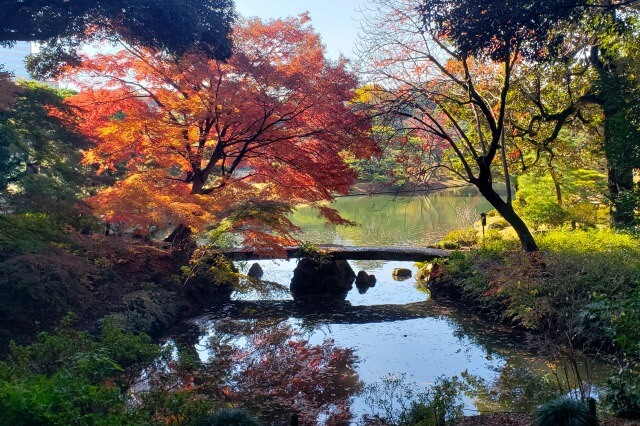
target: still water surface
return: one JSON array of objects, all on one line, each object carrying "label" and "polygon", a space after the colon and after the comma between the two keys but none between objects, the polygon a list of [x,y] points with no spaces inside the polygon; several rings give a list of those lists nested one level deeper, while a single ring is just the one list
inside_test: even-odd
[{"label": "still water surface", "polygon": [[475,220],[479,220],[479,214],[492,208],[473,187],[458,188],[417,195],[411,197],[403,196],[394,197],[387,195],[346,197],[338,199],[332,207],[338,210],[344,218],[356,222],[359,226],[351,227],[342,227],[328,226],[317,218],[317,213],[309,208],[300,208],[292,215],[292,221],[303,229],[302,239],[316,243],[339,244],[361,246],[425,246],[436,242],[452,229],[469,225],[469,223],[459,223],[460,219],[456,213],[456,208],[464,207],[477,213]]},{"label": "still water surface", "polygon": [[[392,377],[402,377],[407,386],[417,390],[428,387],[439,377],[465,376],[475,388],[464,397],[465,410],[469,415],[481,411],[518,411],[531,408],[554,392],[556,378],[549,359],[534,356],[525,346],[525,337],[503,327],[480,321],[455,308],[429,299],[428,293],[419,290],[415,278],[397,282],[390,273],[397,267],[410,268],[415,276],[416,266],[409,262],[349,261],[354,271],[364,270],[377,277],[377,284],[362,294],[354,285],[344,302],[296,304],[286,291],[268,295],[251,292],[235,295],[233,301],[193,320],[191,341],[210,374],[209,380],[216,381],[226,398],[255,412],[259,411],[265,424],[283,424],[292,412],[299,412],[306,424],[333,424],[358,423],[362,415],[373,412],[367,401],[366,387]],[[335,243],[360,246],[405,245],[423,246],[434,242],[456,226],[455,206],[472,205],[480,212],[489,208],[472,189],[465,188],[392,201],[387,196],[342,198],[334,205],[345,218],[359,222],[359,227],[325,227],[310,209],[298,209],[292,220],[304,229],[306,240],[318,243]],[[262,279],[288,288],[296,261],[259,261],[265,273]],[[251,264],[239,264],[241,271],[246,272]]]}]

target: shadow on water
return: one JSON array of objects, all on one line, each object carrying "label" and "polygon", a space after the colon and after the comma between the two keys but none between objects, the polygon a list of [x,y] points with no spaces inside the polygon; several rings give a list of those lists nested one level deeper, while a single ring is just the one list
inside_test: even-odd
[{"label": "shadow on water", "polygon": [[352,305],[348,300],[329,300],[310,302],[298,302],[291,300],[281,300],[267,301],[233,301],[220,307],[219,315],[226,318],[239,319],[267,319],[283,321],[291,319],[300,319],[306,324],[361,324],[400,321],[412,319],[433,317],[432,304],[426,301],[400,305],[389,304],[385,305],[364,306]]}]

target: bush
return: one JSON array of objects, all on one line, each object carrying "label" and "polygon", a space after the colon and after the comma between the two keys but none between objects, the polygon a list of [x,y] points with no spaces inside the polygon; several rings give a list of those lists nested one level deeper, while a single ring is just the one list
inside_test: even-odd
[{"label": "bush", "polygon": [[182,310],[187,309],[185,302],[177,297],[176,294],[157,287],[149,283],[150,290],[140,290],[126,294],[123,298],[124,310],[118,314],[127,330],[136,333],[145,333],[154,335],[175,322],[180,315]]},{"label": "bush", "polygon": [[189,266],[182,266],[182,279],[184,280],[183,291],[188,301],[194,305],[198,305],[215,301],[225,301],[229,299],[235,286],[239,284],[239,274],[237,269],[233,263],[223,256],[216,253],[205,250],[198,250],[194,255]]},{"label": "bush", "polygon": [[565,398],[561,398],[545,404],[536,411],[535,416],[535,426],[597,426],[597,419],[589,413],[587,406],[581,402]]},{"label": "bush", "polygon": [[34,330],[50,329],[51,325],[57,324],[66,313],[73,311],[83,316],[91,301],[90,291],[85,284],[87,275],[96,270],[83,260],[61,249],[51,248],[48,252],[18,255],[0,263],[0,351],[4,352],[9,339],[21,339],[35,335]]},{"label": "bush", "polygon": [[504,219],[503,218],[499,218],[492,222],[487,225],[487,230],[503,230],[509,228],[511,225]]},{"label": "bush", "polygon": [[569,213],[560,205],[553,201],[541,199],[535,199],[525,205],[522,209],[522,217],[537,227],[544,225],[551,227],[558,227],[563,225],[569,217]]},{"label": "bush", "polygon": [[220,409],[208,418],[198,423],[197,426],[260,426],[260,422],[249,414],[244,411],[236,409]]},{"label": "bush", "polygon": [[435,245],[436,248],[447,250],[455,250],[460,249],[460,245],[453,241],[441,240],[442,241],[438,241]]},{"label": "bush", "polygon": [[519,250],[503,251],[505,241],[488,241],[483,248],[465,254],[459,253],[450,257],[442,268],[439,279],[431,287],[435,295],[439,290],[452,292],[474,306],[487,311],[492,317],[507,319],[529,329],[566,332],[584,342],[616,344],[628,353],[635,352],[633,344],[640,338],[636,330],[640,330],[640,303],[634,303],[640,295],[635,294],[640,280],[640,247],[637,240],[629,235],[606,230],[585,231],[552,231],[538,238],[541,252],[531,256]]},{"label": "bush", "polygon": [[598,205],[589,203],[579,203],[568,207],[569,219],[574,222],[584,227],[594,228],[599,224],[603,222],[602,217],[608,216],[607,212],[603,212],[604,209]]},{"label": "bush", "polygon": [[491,289],[489,270],[501,268],[504,263],[501,252],[495,252],[489,249],[482,248],[466,253],[457,251],[452,253],[446,261],[438,267],[434,267],[433,278],[430,282],[430,289],[433,295],[447,294],[460,299],[481,310],[496,319],[502,318],[502,304],[498,297],[487,297],[486,293]]},{"label": "bush", "polygon": [[22,214],[0,214],[0,260],[21,254],[30,253],[34,253],[42,251],[48,247],[50,242],[62,242],[66,239],[61,229],[61,224],[57,222],[48,215],[41,213],[26,213]]},{"label": "bush", "polygon": [[617,375],[609,378],[604,393],[604,400],[608,410],[621,417],[635,419],[640,419],[640,378],[637,374],[624,369]]},{"label": "bush", "polygon": [[441,241],[436,244],[439,247],[447,249],[456,249],[462,247],[470,247],[476,245],[478,242],[478,232],[473,228],[466,228],[462,229],[454,230],[445,235]]},{"label": "bush", "polygon": [[92,337],[88,333],[72,330],[69,318],[62,327],[52,334],[41,333],[34,344],[27,346],[12,345],[10,355],[6,362],[0,363],[0,411],[4,424],[26,425],[37,424],[65,425],[70,424],[124,424],[129,414],[124,397],[130,385],[137,379],[141,370],[161,356],[160,348],[146,336],[126,333],[111,320],[105,321],[100,337]]},{"label": "bush", "polygon": [[485,232],[485,237],[482,246],[482,250],[491,253],[503,253],[507,251],[521,250],[521,245],[518,239],[514,237],[504,235],[501,231],[494,229],[490,229]]},{"label": "bush", "polygon": [[558,231],[551,231],[547,233],[537,235],[537,240],[541,249],[547,251],[558,253],[589,254],[599,255],[601,253],[610,254],[616,251],[616,256],[621,255],[626,259],[632,259],[640,255],[640,246],[637,238],[629,233],[617,231],[609,229],[596,229],[598,230]]}]

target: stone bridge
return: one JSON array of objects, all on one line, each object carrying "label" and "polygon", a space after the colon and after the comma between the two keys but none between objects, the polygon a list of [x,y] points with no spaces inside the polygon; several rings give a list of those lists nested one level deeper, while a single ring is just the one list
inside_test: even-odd
[{"label": "stone bridge", "polygon": [[[335,245],[318,245],[321,253],[329,255],[336,260],[375,260],[398,261],[428,261],[449,256],[452,251],[432,248],[400,247],[355,247]],[[305,252],[301,248],[297,247],[285,247],[287,257],[271,255],[267,255],[248,250],[232,250],[224,251],[221,253],[234,260],[251,260],[268,259],[299,258],[304,257]]]}]

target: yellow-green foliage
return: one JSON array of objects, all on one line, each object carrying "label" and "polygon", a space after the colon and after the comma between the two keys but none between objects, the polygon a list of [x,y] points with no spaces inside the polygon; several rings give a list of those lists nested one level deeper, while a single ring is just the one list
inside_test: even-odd
[{"label": "yellow-green foliage", "polygon": [[449,248],[470,247],[476,245],[478,242],[478,232],[472,227],[468,228],[454,230],[445,235],[441,241],[437,243],[438,246],[444,248]]},{"label": "yellow-green foliage", "polygon": [[470,303],[499,318],[506,319],[527,328],[568,336],[584,343],[601,345],[605,342],[617,346],[627,353],[637,352],[640,359],[640,316],[640,303],[630,303],[637,298],[640,285],[640,245],[638,239],[628,234],[607,230],[553,231],[536,237],[542,250],[534,255],[517,250],[500,250],[500,244],[484,245],[481,249],[451,257],[442,272],[439,286],[450,289]]},{"label": "yellow-green foliage", "polygon": [[636,263],[640,263],[640,241],[635,237],[628,233],[609,229],[595,229],[586,231],[578,230],[572,232],[566,231],[549,231],[548,233],[535,235],[539,245],[542,250],[559,253],[590,254],[609,253],[616,252],[616,255],[628,258]]},{"label": "yellow-green foliage", "polygon": [[559,227],[570,222],[582,226],[593,227],[602,221],[603,213],[602,205],[606,202],[602,195],[606,190],[606,176],[594,170],[578,169],[564,171],[557,182],[561,189],[561,203],[557,198],[554,182],[549,175],[538,176],[534,175],[521,176],[518,180],[519,185],[514,206],[524,219],[537,227],[543,225],[547,227]]},{"label": "yellow-green foliage", "polygon": [[487,229],[500,230],[502,230],[510,227],[510,225],[506,220],[501,217],[496,217],[494,216],[495,219],[491,218],[494,219],[487,225]]}]

